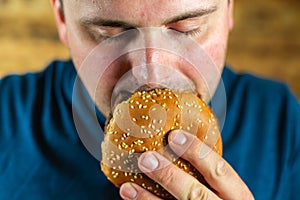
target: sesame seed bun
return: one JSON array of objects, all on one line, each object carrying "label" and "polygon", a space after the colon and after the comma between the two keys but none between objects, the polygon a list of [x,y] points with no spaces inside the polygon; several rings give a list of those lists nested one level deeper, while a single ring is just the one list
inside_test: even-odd
[{"label": "sesame seed bun", "polygon": [[102,155],[101,168],[103,172],[107,177],[115,186],[119,187],[126,182],[133,182],[141,186],[160,197],[166,199],[173,199],[172,195],[167,192],[164,188],[149,178],[138,169],[137,160],[141,153],[148,151],[157,151],[162,154],[181,169],[193,176],[203,183],[206,184],[201,174],[188,162],[174,154],[168,147],[167,137],[170,130],[180,129],[189,132],[197,137],[222,156],[222,143],[217,120],[212,111],[199,96],[191,92],[178,92],[167,89],[154,89],[147,91],[140,91],[135,93],[127,100],[117,105],[107,123],[105,129],[105,136],[101,146],[102,150]]}]

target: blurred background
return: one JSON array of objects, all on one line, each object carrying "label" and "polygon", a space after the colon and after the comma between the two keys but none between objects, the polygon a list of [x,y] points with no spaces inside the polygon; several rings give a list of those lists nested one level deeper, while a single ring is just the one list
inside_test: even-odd
[{"label": "blurred background", "polygon": [[[300,0],[235,0],[235,27],[230,36],[228,51],[227,62],[236,72],[250,72],[262,77],[279,80],[288,84],[299,98],[300,96]],[[21,73],[38,71],[44,68],[52,59],[67,59],[69,56],[68,49],[60,43],[58,38],[54,20],[50,4],[50,0],[0,0],[0,77],[12,73]]]}]

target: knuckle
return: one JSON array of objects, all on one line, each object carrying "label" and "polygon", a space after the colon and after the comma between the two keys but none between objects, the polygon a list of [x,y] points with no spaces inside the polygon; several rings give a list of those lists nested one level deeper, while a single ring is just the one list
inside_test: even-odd
[{"label": "knuckle", "polygon": [[198,183],[194,183],[189,189],[187,194],[187,198],[185,199],[192,200],[208,200],[208,194],[204,187]]},{"label": "knuckle", "polygon": [[175,171],[171,166],[170,164],[169,166],[167,166],[162,170],[160,174],[157,178],[157,182],[158,182],[163,185],[168,185],[174,181],[174,177]]},{"label": "knuckle", "polygon": [[217,180],[226,176],[227,179],[229,175],[230,176],[229,170],[227,164],[223,161],[219,161],[214,169],[213,167],[209,169],[208,174],[207,174],[210,180],[210,181],[214,182],[219,181]]}]

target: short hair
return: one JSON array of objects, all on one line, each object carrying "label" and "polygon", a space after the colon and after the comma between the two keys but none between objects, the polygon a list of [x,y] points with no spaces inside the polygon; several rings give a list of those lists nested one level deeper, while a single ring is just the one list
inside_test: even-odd
[{"label": "short hair", "polygon": [[[64,15],[63,3],[63,0],[59,0],[60,4],[61,4],[61,8]],[[228,0],[228,3],[231,3],[231,0]]]}]

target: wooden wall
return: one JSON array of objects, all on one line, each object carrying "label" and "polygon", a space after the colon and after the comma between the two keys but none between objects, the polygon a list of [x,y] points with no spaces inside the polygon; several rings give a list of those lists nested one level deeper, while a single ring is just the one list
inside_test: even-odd
[{"label": "wooden wall", "polygon": [[[235,28],[231,34],[229,44],[227,62],[231,65],[234,70],[241,72],[249,72],[254,73],[260,76],[281,80],[289,84],[300,98],[300,0],[235,0]],[[69,58],[68,49],[59,42],[56,31],[49,0],[0,0],[0,76],[12,73],[21,73],[39,70],[54,58]]]}]

